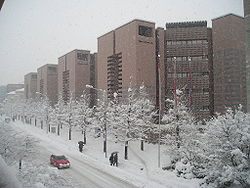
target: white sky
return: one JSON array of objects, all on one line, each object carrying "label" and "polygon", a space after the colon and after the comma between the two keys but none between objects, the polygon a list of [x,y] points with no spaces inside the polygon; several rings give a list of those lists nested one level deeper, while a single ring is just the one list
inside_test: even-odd
[{"label": "white sky", "polygon": [[199,20],[207,20],[210,27],[211,25],[211,19],[218,17],[225,14],[232,13],[243,16],[243,0],[6,0],[0,12],[0,85],[5,85],[11,83],[23,83],[24,75],[30,72],[36,71],[38,67],[48,63],[57,63],[57,58],[74,49],[83,49],[90,50],[95,53],[97,49],[97,38],[102,35],[134,19],[140,19],[155,22],[157,27],[165,27],[166,22],[194,21]]}]

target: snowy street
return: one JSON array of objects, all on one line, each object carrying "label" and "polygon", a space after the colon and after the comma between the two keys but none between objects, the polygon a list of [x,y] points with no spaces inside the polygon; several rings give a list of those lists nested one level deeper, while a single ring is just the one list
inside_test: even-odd
[{"label": "snowy street", "polygon": [[[120,167],[114,167],[109,165],[108,159],[100,155],[96,155],[96,153],[101,151],[102,144],[102,138],[98,138],[96,142],[94,139],[91,147],[94,149],[90,153],[90,148],[85,146],[83,153],[79,153],[76,143],[77,138],[69,141],[63,138],[63,134],[59,137],[56,135],[51,133],[47,134],[45,129],[41,129],[33,125],[25,124],[19,121],[7,124],[14,128],[17,132],[21,132],[25,135],[31,135],[40,141],[37,144],[38,158],[33,161],[28,161],[32,164],[26,164],[24,161],[23,170],[24,172],[26,167],[31,168],[33,173],[41,175],[39,171],[35,171],[37,166],[34,165],[38,159],[40,166],[37,168],[43,167],[42,173],[44,173],[44,177],[37,179],[38,178],[32,180],[32,174],[29,180],[25,180],[26,184],[23,184],[23,187],[32,187],[32,181],[39,188],[48,187],[74,187],[78,188],[83,187],[154,187],[199,187],[192,182],[185,184],[182,183],[183,179],[179,182],[174,179],[168,179],[170,176],[166,179],[169,183],[169,185],[157,180],[152,177],[149,177],[147,167],[142,164],[142,160],[138,158],[137,154],[131,149],[131,159],[134,159],[127,164],[126,165],[123,159],[120,159]],[[55,167],[51,166],[49,162],[49,158],[51,154],[65,155],[71,163],[71,167],[68,169],[63,169],[59,170]],[[145,166],[145,171],[135,170]],[[54,184],[58,182],[58,177],[63,180],[59,182],[58,186]],[[52,179],[56,180],[53,184],[51,180]],[[33,164],[33,168],[29,166]],[[31,172],[27,172],[26,176]],[[52,177],[56,174],[56,178]],[[46,181],[50,182],[46,185]],[[76,130],[75,135],[78,134]],[[81,133],[77,136],[80,137]],[[100,148],[100,151],[96,150]],[[172,178],[176,178],[174,175]]]},{"label": "snowy street", "polygon": [[66,175],[68,173],[73,177],[80,183],[81,187],[91,187],[95,188],[102,187],[136,187],[131,184],[130,183],[115,177],[89,164],[85,161],[80,158],[78,158],[65,149],[61,148],[57,148],[55,145],[47,143],[44,141],[43,145],[47,145],[46,147],[41,145],[39,149],[41,152],[43,160],[44,158],[47,162],[49,160],[49,156],[53,153],[54,154],[63,154],[67,156],[71,163],[71,167],[68,169],[64,169],[61,171],[65,171]]}]

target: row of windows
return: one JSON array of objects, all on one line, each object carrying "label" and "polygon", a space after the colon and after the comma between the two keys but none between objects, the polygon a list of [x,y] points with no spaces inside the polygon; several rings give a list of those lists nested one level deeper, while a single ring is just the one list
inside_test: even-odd
[{"label": "row of windows", "polygon": [[167,62],[178,61],[176,62],[185,61],[195,61],[204,60],[208,60],[208,56],[206,55],[202,56],[194,56],[190,57],[186,56],[174,57],[167,57],[166,60]]},{"label": "row of windows", "polygon": [[185,44],[183,45],[188,44],[206,44],[209,42],[206,40],[181,40],[177,41],[167,41],[167,45],[182,45]]},{"label": "row of windows", "polygon": [[[200,88],[198,89],[192,88],[192,93],[196,93],[209,94],[209,88]],[[187,89],[187,88],[183,90],[182,89],[183,94],[189,94],[190,92],[190,88]],[[170,94],[174,93],[174,90],[172,89],[166,89],[166,94]]]},{"label": "row of windows", "polygon": [[209,110],[209,106],[192,106],[192,109],[195,110],[205,110],[205,111]]},{"label": "row of windows", "polygon": [[215,51],[213,54],[214,58],[217,58],[225,56],[240,56],[240,54],[243,54],[243,51],[239,49],[231,48],[227,48],[227,49]]},{"label": "row of windows", "polygon": [[48,71],[49,73],[53,73],[57,72],[57,67],[48,67]]},{"label": "row of windows", "polygon": [[78,53],[77,54],[77,59],[85,61],[88,61],[88,54]]},{"label": "row of windows", "polygon": [[153,29],[151,27],[143,26],[139,26],[138,34],[145,37],[152,37],[153,35]]},{"label": "row of windows", "polygon": [[[176,78],[185,78],[189,77],[189,72],[183,72],[181,73],[175,73],[177,74],[173,73],[167,73],[167,77],[170,78],[174,78],[176,74]],[[192,77],[196,77],[207,76],[209,75],[209,72],[192,72]]]}]

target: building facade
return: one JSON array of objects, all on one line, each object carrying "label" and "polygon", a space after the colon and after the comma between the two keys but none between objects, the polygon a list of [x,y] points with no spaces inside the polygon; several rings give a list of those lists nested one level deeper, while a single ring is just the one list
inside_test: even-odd
[{"label": "building facade", "polygon": [[243,105],[243,109],[246,110],[246,73],[245,50],[245,39],[244,18],[233,14],[229,14],[212,20],[212,26],[213,30],[212,34],[213,40],[213,58],[214,80],[214,108],[215,112],[220,113],[224,113],[227,107],[236,108],[239,104]]},{"label": "building facade", "polygon": [[155,54],[156,50],[155,45],[155,23],[141,20],[134,20],[119,27],[108,33],[103,35],[98,38],[97,77],[97,88],[107,90],[108,98],[112,98],[116,92],[120,101],[122,101],[126,99],[128,95],[128,87],[139,88],[143,83],[150,98],[155,104],[156,94],[156,71]]},{"label": "building facade", "polygon": [[51,104],[55,104],[57,102],[58,94],[58,83],[57,78],[58,74],[57,65],[55,64],[47,64],[37,69],[37,91],[42,97],[47,96],[51,103]]},{"label": "building facade", "polygon": [[244,0],[244,12],[245,30],[246,46],[245,50],[246,54],[246,77],[247,95],[247,111],[250,112],[250,0]]},{"label": "building facade", "polygon": [[[61,94],[64,100],[64,101],[68,101],[71,94],[75,97],[80,97],[83,93],[83,91],[87,91],[88,94],[90,92],[88,88],[86,88],[86,85],[90,85],[90,84],[95,87],[96,85],[95,73],[96,65],[96,54],[91,54],[90,51],[86,50],[78,50],[76,49],[58,58],[58,92],[60,96]],[[91,105],[93,105],[95,101],[95,91],[91,90]]]},{"label": "building facade", "polygon": [[[213,88],[211,87],[212,77],[212,44],[211,29],[207,27],[207,21],[197,21],[194,22],[167,23],[165,33],[165,86],[166,90],[165,93],[166,99],[174,100],[176,104],[180,102],[184,103],[194,114],[199,119],[209,118],[208,117],[213,114]],[[178,95],[178,91],[182,91],[182,95]],[[165,105],[168,109],[168,104]]]},{"label": "building facade", "polygon": [[36,72],[32,72],[27,74],[24,76],[24,94],[26,99],[34,98],[38,95],[36,95],[37,89],[37,74]]}]

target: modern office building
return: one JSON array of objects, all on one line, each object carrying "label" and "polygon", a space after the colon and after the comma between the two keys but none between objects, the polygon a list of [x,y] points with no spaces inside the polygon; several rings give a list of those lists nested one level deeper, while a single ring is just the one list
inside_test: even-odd
[{"label": "modern office building", "polygon": [[[207,21],[196,21],[194,22],[166,23],[165,38],[165,44],[164,48],[165,52],[165,93],[166,99],[173,99],[176,103],[181,102],[188,106],[198,119],[208,118],[209,116],[213,114],[213,96],[212,77],[213,79],[212,70],[212,33],[211,29],[207,27]],[[182,92],[182,96],[178,96],[179,89]],[[165,107],[169,107],[167,103]]]},{"label": "modern office building", "polygon": [[24,77],[24,94],[26,99],[34,98],[38,95],[36,93],[37,91],[37,73],[35,72],[31,72],[27,74]]},{"label": "modern office building", "polygon": [[37,69],[37,91],[41,96],[42,97],[48,97],[49,101],[50,99],[51,104],[55,104],[57,101],[58,96],[58,92],[57,71],[57,64],[47,64]]},{"label": "modern office building", "polygon": [[[61,94],[64,100],[64,101],[68,101],[71,94],[75,97],[78,97],[82,95],[84,90],[88,93],[90,92],[88,88],[86,88],[86,85],[90,85],[90,84],[95,87],[96,85],[95,73],[96,65],[96,53],[91,55],[90,51],[86,50],[78,50],[76,49],[58,58],[58,92],[60,96]],[[91,105],[93,105],[95,101],[95,91],[91,89]]]},{"label": "modern office building", "polygon": [[103,35],[98,38],[97,77],[97,88],[106,90],[108,94],[108,98],[112,98],[114,93],[117,93],[120,101],[125,100],[128,94],[128,89],[130,85],[134,88],[139,88],[143,83],[147,91],[151,100],[155,103],[156,95],[156,63],[155,54],[156,50],[155,43],[155,23],[136,19],[113,30]]},{"label": "modern office building", "polygon": [[246,78],[247,100],[247,111],[250,112],[250,0],[244,0],[244,12],[245,30],[246,46],[245,50],[246,56]]},{"label": "modern office building", "polygon": [[214,81],[214,108],[215,112],[220,113],[224,113],[227,107],[236,108],[239,104],[243,105],[243,109],[246,110],[246,72],[245,49],[245,35],[244,18],[233,14],[229,14],[213,19],[212,24],[213,32],[212,30],[213,44],[213,59]]}]

